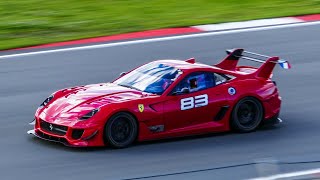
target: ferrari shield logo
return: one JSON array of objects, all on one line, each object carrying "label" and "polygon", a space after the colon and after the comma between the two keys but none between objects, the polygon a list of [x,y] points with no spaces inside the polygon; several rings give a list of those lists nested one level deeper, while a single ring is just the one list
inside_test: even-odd
[{"label": "ferrari shield logo", "polygon": [[138,104],[138,108],[140,112],[143,112],[144,110],[144,105],[142,104]]},{"label": "ferrari shield logo", "polygon": [[51,124],[49,126],[51,132],[53,129],[53,125]]}]

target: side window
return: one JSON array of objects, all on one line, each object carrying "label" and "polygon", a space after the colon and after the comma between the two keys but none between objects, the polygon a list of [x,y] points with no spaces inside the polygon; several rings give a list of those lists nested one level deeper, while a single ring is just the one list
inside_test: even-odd
[{"label": "side window", "polygon": [[174,92],[181,92],[183,88],[188,88],[189,92],[194,92],[206,89],[215,86],[215,78],[214,73],[208,72],[197,72],[191,74],[186,77],[178,84],[174,90]]},{"label": "side window", "polygon": [[215,84],[218,85],[223,83],[227,81],[228,81],[228,77],[222,74],[218,74],[216,73],[214,74],[215,78]]}]

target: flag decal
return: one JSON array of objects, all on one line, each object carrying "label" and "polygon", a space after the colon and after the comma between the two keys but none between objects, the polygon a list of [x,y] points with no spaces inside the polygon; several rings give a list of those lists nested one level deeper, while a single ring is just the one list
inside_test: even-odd
[{"label": "flag decal", "polygon": [[283,60],[279,60],[278,62],[280,66],[284,69],[290,69],[291,67],[291,66],[288,61]]}]

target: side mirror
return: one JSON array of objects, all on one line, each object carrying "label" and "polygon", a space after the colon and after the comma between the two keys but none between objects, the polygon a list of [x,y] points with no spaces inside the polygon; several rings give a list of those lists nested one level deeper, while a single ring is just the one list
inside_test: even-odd
[{"label": "side mirror", "polygon": [[185,87],[180,90],[182,91],[178,91],[171,94],[173,95],[177,95],[186,94],[190,93],[190,92],[189,88]]},{"label": "side mirror", "polygon": [[119,76],[120,77],[121,77],[127,74],[127,72],[121,72]]}]

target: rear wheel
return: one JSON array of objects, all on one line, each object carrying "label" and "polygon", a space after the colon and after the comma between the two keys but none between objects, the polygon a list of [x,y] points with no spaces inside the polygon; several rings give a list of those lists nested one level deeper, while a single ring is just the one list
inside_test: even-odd
[{"label": "rear wheel", "polygon": [[134,142],[137,136],[138,132],[138,128],[137,123],[134,117],[128,113],[122,112],[121,112],[112,116],[107,122],[105,128],[104,138],[105,142],[109,143],[112,147],[117,148],[123,148],[127,147]]},{"label": "rear wheel", "polygon": [[235,106],[232,112],[231,121],[231,125],[233,129],[238,131],[241,132],[250,132],[254,130],[258,127],[261,122],[263,118],[263,108],[261,104],[256,98],[250,97],[246,97],[242,99],[241,99]]}]

